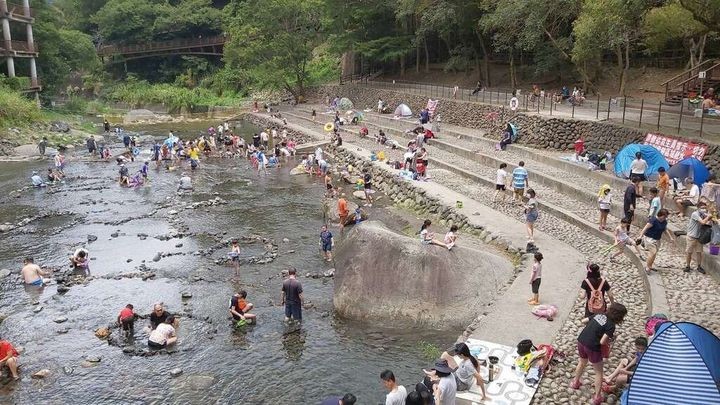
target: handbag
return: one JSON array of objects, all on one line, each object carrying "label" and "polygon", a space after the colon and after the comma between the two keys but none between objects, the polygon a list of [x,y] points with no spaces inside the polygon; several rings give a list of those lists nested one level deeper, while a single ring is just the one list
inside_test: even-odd
[{"label": "handbag", "polygon": [[700,244],[704,245],[710,242],[712,238],[712,226],[708,225],[701,225],[697,239]]}]

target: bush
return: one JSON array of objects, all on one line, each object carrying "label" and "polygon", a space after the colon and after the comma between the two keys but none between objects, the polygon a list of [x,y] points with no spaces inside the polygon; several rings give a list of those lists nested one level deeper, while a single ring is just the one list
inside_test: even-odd
[{"label": "bush", "polygon": [[105,97],[110,100],[118,102],[123,102],[138,106],[145,104],[162,104],[171,109],[190,108],[202,106],[236,105],[239,101],[233,94],[222,97],[218,96],[211,90],[204,88],[198,88],[190,89],[169,84],[150,84],[144,81],[129,80],[128,82],[114,86],[106,93]]},{"label": "bush", "polygon": [[18,92],[11,90],[6,87],[0,87],[0,127],[5,127],[19,125],[33,122],[40,119],[40,110],[35,102],[25,97]]},{"label": "bush", "polygon": [[79,96],[72,95],[64,105],[62,109],[68,112],[75,113],[85,113],[87,108],[87,101]]}]

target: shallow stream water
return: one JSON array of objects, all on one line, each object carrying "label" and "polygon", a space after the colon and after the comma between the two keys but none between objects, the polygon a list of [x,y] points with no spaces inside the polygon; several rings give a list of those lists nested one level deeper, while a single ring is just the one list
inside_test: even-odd
[{"label": "shallow stream water", "polygon": [[[363,405],[383,402],[385,392],[378,377],[381,370],[390,367],[404,384],[414,384],[420,377],[420,368],[430,365],[423,357],[421,341],[448,346],[458,333],[391,328],[393,326],[353,322],[337,318],[332,311],[333,278],[305,278],[304,274],[321,272],[333,267],[321,260],[316,242],[322,219],[321,200],[324,189],[321,181],[304,176],[289,176],[289,166],[258,177],[244,160],[203,159],[199,169],[192,174],[195,192],[180,197],[174,192],[182,169],[167,172],[152,165],[150,186],[134,189],[120,188],[115,180],[118,168],[115,162],[90,162],[84,149],[69,155],[66,183],[51,188],[16,191],[27,186],[32,169],[44,172],[52,161],[0,162],[0,223],[17,223],[26,218],[50,212],[59,212],[0,235],[0,267],[12,270],[14,274],[1,280],[0,311],[8,316],[0,325],[0,337],[24,348],[20,382],[10,382],[6,375],[0,379],[0,403],[37,404],[69,404],[222,403],[245,404],[316,404],[326,397],[352,391]],[[112,323],[123,306],[131,302],[139,314],[148,314],[154,302],[163,301],[170,312],[180,313],[179,343],[173,353],[147,357],[125,354],[122,347],[146,348],[145,320],[137,322],[134,340],[114,339],[119,345],[94,337],[94,330]],[[72,286],[68,292],[59,294],[54,283],[37,292],[16,282],[23,256],[33,256],[40,265],[59,269],[67,266],[69,254],[84,245],[92,257],[89,282]],[[230,250],[224,247],[207,256],[195,254],[230,238],[251,235],[271,239],[276,242],[278,256],[269,264],[242,264],[237,277],[232,266],[214,264]],[[279,300],[282,270],[291,266],[298,268],[307,298],[315,307],[305,310],[302,327],[285,325]],[[237,332],[228,321],[227,303],[234,290],[246,289],[260,321],[256,325]],[[263,243],[242,244],[243,258],[263,256]],[[181,210],[188,203],[212,200],[218,197],[229,203]],[[181,136],[194,135],[205,123],[185,127],[174,125]],[[134,173],[148,156],[148,145],[142,145],[143,153],[129,168]],[[120,278],[122,274],[155,272],[155,278]],[[147,127],[147,134],[165,136],[168,127]],[[51,371],[45,379],[31,379],[30,375],[43,368]],[[154,237],[172,235],[179,227],[183,236],[162,240]],[[93,356],[102,358],[91,368],[84,360]],[[184,371],[180,377],[171,377],[169,371],[178,367]],[[245,124],[239,129],[246,136],[255,129]],[[174,254],[153,261],[158,252]],[[62,315],[69,319],[62,324],[53,321]],[[191,299],[181,299],[181,292],[191,292]],[[88,235],[98,236],[96,241],[88,244]]]}]

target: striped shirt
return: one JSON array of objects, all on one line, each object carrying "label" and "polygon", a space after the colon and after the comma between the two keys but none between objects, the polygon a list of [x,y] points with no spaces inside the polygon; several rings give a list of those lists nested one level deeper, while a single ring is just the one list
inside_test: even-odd
[{"label": "striped shirt", "polygon": [[513,182],[513,187],[516,188],[521,189],[526,187],[526,181],[528,177],[528,171],[523,167],[518,167],[513,170],[512,174]]}]

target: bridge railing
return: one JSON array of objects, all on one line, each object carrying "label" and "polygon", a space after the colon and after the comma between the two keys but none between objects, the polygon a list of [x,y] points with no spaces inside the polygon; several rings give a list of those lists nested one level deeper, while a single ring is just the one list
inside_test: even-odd
[{"label": "bridge railing", "polygon": [[223,36],[217,36],[215,37],[184,39],[179,39],[167,41],[149,42],[150,43],[127,45],[110,45],[101,47],[98,52],[100,56],[125,55],[170,50],[193,47],[206,46],[222,45],[227,41],[227,37]]}]

